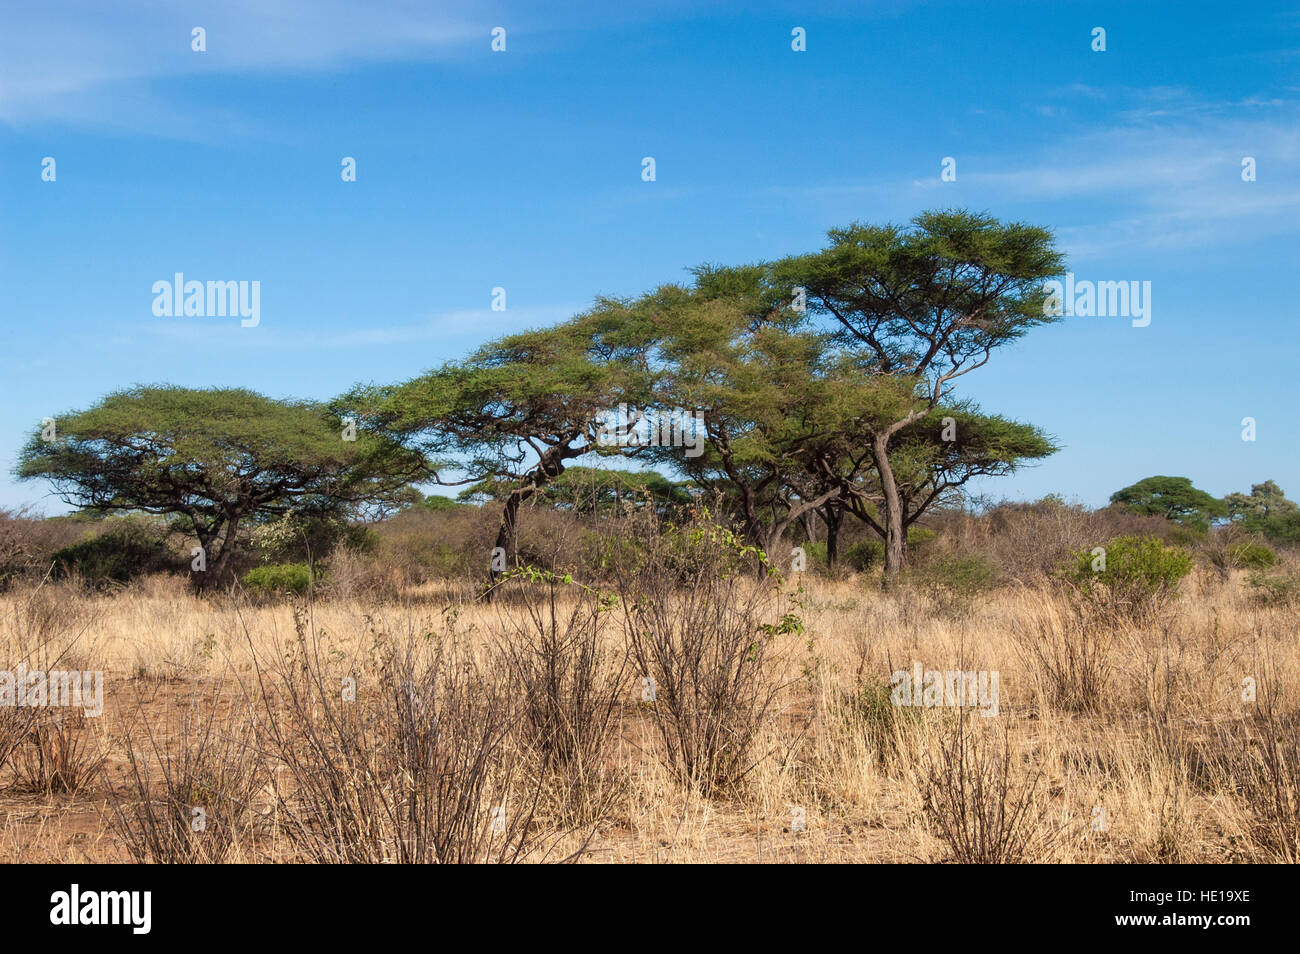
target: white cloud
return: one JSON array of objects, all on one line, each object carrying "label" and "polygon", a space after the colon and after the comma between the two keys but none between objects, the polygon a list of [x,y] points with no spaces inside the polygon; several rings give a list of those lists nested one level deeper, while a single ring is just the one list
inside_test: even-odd
[{"label": "white cloud", "polygon": [[[165,91],[150,85],[153,80],[188,78],[219,73],[304,72],[327,70],[370,60],[419,60],[469,54],[474,38],[487,50],[489,24],[475,20],[476,3],[439,4],[410,0],[358,3],[353,0],[226,0],[219,4],[146,0],[54,0],[6,8],[0,39],[0,121],[16,123],[56,119],[132,126],[157,115]],[[207,52],[191,51],[191,29],[205,28]]]},{"label": "white cloud", "polygon": [[[1268,97],[1251,97],[1231,102],[1199,102],[1184,90],[1164,87],[1146,91],[1118,90],[1117,97],[1137,101],[1110,123],[1075,123],[1027,151],[1021,148],[1006,154],[963,155],[956,204],[991,210],[1041,204],[1053,220],[1076,224],[1058,229],[1062,244],[1072,259],[1145,248],[1208,247],[1296,232],[1300,223],[1300,103]],[[773,190],[774,194],[831,205],[868,205],[885,208],[936,202],[952,184],[940,182],[936,167],[934,176]],[[1242,182],[1240,165],[1246,155],[1257,159],[1258,181]],[[1107,95],[1100,90],[1071,88],[1065,92],[1095,98]]]}]

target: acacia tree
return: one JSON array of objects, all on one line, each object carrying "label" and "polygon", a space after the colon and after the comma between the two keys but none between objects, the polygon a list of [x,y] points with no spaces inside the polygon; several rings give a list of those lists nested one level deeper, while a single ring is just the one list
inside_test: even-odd
[{"label": "acacia tree", "polygon": [[55,438],[47,441],[37,432],[23,448],[15,474],[21,479],[47,478],[64,502],[90,512],[106,513],[135,511],[166,516],[174,528],[197,539],[206,556],[207,570],[194,579],[199,588],[224,581],[245,525],[290,514],[312,517],[346,517],[362,507],[396,505],[410,482],[425,475],[424,459],[383,437],[352,432],[322,405],[305,401],[277,401],[245,389],[191,389],[168,386],[139,386],[110,394],[89,410],[69,412],[55,419]]},{"label": "acacia tree", "polygon": [[600,300],[591,311],[554,327],[507,336],[483,346],[463,361],[451,362],[398,386],[358,388],[339,400],[338,407],[359,415],[368,429],[387,434],[429,457],[433,481],[446,485],[483,485],[502,501],[502,515],[495,545],[517,564],[519,507],[564,472],[567,461],[592,453],[635,453],[635,449],[602,447],[598,439],[605,419],[619,403],[637,399],[644,385],[644,335],[620,301]]},{"label": "acacia tree", "polygon": [[1208,529],[1212,520],[1228,516],[1228,505],[1206,492],[1194,487],[1190,478],[1158,475],[1143,479],[1112,494],[1110,501],[1133,513],[1160,516],[1195,529]]},{"label": "acacia tree", "polygon": [[782,260],[773,265],[773,281],[791,290],[804,288],[811,311],[831,322],[838,341],[862,355],[864,373],[890,384],[895,400],[886,413],[860,421],[881,489],[886,582],[894,580],[904,560],[905,510],[889,454],[900,432],[950,399],[955,380],[988,362],[993,352],[1037,326],[1057,319],[1047,313],[1044,281],[1063,272],[1064,263],[1048,230],[1018,223],[1004,224],[989,216],[961,211],[923,212],[906,227],[856,224],[829,232],[830,244],[821,252]]},{"label": "acacia tree", "polygon": [[808,463],[815,448],[840,430],[849,419],[859,377],[845,375],[827,336],[805,327],[803,318],[761,284],[761,268],[722,269],[709,267],[697,270],[695,287],[664,286],[637,303],[656,333],[653,355],[655,413],[686,412],[699,417],[706,435],[700,455],[691,457],[676,447],[650,449],[650,457],[733,504],[750,540],[773,558],[790,526],[840,494],[839,486],[818,486]]},{"label": "acacia tree", "polygon": [[[903,527],[905,552],[906,531],[926,512],[957,494],[970,480],[980,477],[1009,475],[1027,463],[1051,455],[1059,447],[1037,427],[998,416],[981,414],[972,404],[939,407],[935,413],[916,420],[898,433],[890,451],[890,467],[896,482]],[[885,539],[888,531],[880,520],[884,497],[874,470],[860,479],[846,481],[842,498],[845,508]]]},{"label": "acacia tree", "polygon": [[1268,480],[1261,484],[1253,484],[1249,495],[1237,492],[1227,494],[1223,499],[1227,514],[1233,521],[1244,525],[1251,529],[1259,529],[1270,520],[1300,512],[1300,506],[1286,497],[1285,493],[1275,481]]}]

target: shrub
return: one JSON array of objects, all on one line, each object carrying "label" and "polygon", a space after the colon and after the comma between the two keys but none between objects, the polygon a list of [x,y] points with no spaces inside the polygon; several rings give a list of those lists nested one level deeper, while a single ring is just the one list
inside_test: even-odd
[{"label": "shrub", "polygon": [[843,553],[843,561],[853,569],[864,572],[883,563],[885,550],[883,541],[875,539],[869,539],[856,542],[845,549]]},{"label": "shrub", "polygon": [[86,522],[68,518],[42,518],[25,508],[14,510],[0,507],[0,589],[17,579],[43,576],[49,569],[55,552],[76,542],[85,534]]},{"label": "shrub", "polygon": [[115,525],[102,534],[58,550],[51,558],[62,576],[76,575],[95,586],[109,583],[124,583],[148,573],[181,570],[184,565],[169,549],[162,530],[134,520],[130,520]]},{"label": "shrub", "polygon": [[1274,543],[1290,545],[1300,544],[1300,512],[1288,512],[1269,516],[1261,522],[1260,528],[1266,537]]},{"label": "shrub", "polygon": [[[495,626],[499,655],[519,694],[524,714],[517,730],[539,756],[544,774],[558,782],[559,811],[578,823],[599,819],[620,790],[622,774],[611,768],[607,759],[628,685],[629,662],[625,653],[601,639],[602,613],[613,605],[611,600],[580,584],[569,584],[570,593],[557,593],[561,582],[551,574],[526,569],[512,578],[512,583],[525,587],[520,605],[498,599],[499,624]],[[544,592],[527,585],[533,576],[550,584]],[[564,601],[575,595],[572,605]]]},{"label": "shrub", "polygon": [[[375,527],[377,543],[370,555],[376,570],[396,574],[413,584],[435,579],[485,577],[488,569],[492,544],[500,517],[498,508],[460,506],[433,511],[424,507],[411,507]],[[521,546],[526,532],[535,521],[524,521],[521,531]]]},{"label": "shrub", "polygon": [[[367,690],[351,699],[340,695],[340,682],[361,660],[331,654],[301,608],[295,612],[296,641],[254,661],[257,681],[268,689],[259,699],[257,731],[260,745],[274,764],[283,766],[284,784],[273,779],[273,795],[282,830],[301,860],[314,863],[510,863],[534,857],[545,861],[566,831],[554,836],[543,828],[537,814],[543,780],[526,769],[509,730],[519,721],[519,696],[503,672],[480,664],[469,646],[452,629],[438,634],[409,618],[404,630],[370,627],[374,665]],[[572,860],[585,849],[585,842],[562,860]]]},{"label": "shrub", "polygon": [[1196,526],[1188,526],[1176,524],[1168,528],[1167,537],[1168,542],[1178,547],[1194,547],[1202,545],[1208,540],[1209,534],[1207,529]]},{"label": "shrub", "polygon": [[1047,701],[1056,708],[1068,711],[1097,713],[1103,711],[1103,701],[1109,697],[1109,688],[1114,672],[1112,657],[1113,633],[1104,614],[1098,614],[1095,607],[1075,603],[1059,614],[1053,611],[1041,612],[1026,628],[1016,627],[1015,637],[1019,650],[1030,663],[1029,670],[1038,674]]},{"label": "shrub", "polygon": [[939,599],[946,599],[964,603],[995,586],[999,577],[998,567],[982,554],[946,554],[929,561],[911,573],[912,580],[930,591]]},{"label": "shrub", "polygon": [[1248,861],[1295,864],[1300,862],[1300,713],[1277,697],[1271,666],[1266,664],[1261,675],[1261,690],[1258,702],[1246,718],[1219,726],[1213,739],[1214,765],[1218,772],[1215,782],[1220,789],[1234,791],[1246,808],[1245,847]]},{"label": "shrub", "polygon": [[313,582],[324,582],[324,573],[317,568],[313,577],[313,569],[305,564],[271,564],[253,568],[241,579],[245,587],[256,592],[271,593],[283,593],[290,592],[301,595],[307,592]]},{"label": "shrub", "polygon": [[253,529],[250,536],[258,555],[263,563],[311,562],[327,557],[341,547],[362,551],[374,546],[373,534],[364,525],[352,525],[340,516],[306,516],[290,513],[275,520],[260,524]]},{"label": "shrub", "polygon": [[1233,566],[1260,569],[1270,567],[1276,562],[1276,553],[1270,548],[1261,544],[1247,542],[1228,546],[1228,556]]},{"label": "shrub", "polygon": [[847,712],[872,745],[879,763],[883,766],[899,751],[899,736],[901,731],[914,729],[921,724],[921,714],[917,708],[894,705],[891,683],[861,679],[853,693],[847,694],[845,700]]},{"label": "shrub", "polygon": [[99,773],[110,755],[110,744],[103,732],[91,727],[94,720],[88,720],[84,712],[75,709],[65,713],[58,709],[44,709],[30,722],[25,740],[15,751],[13,766],[17,790],[48,796],[54,794],[78,795]]},{"label": "shrub", "polygon": [[787,661],[778,645],[778,637],[804,631],[795,605],[783,604],[779,588],[771,577],[754,580],[749,568],[753,548],[744,545],[729,528],[713,522],[706,513],[685,526],[656,533],[647,526],[647,558],[617,569],[618,592],[625,609],[623,620],[629,653],[644,686],[643,698],[661,741],[663,762],[682,784],[708,797],[734,789],[764,756],[754,750],[761,731],[775,713]]},{"label": "shrub", "polygon": [[937,537],[937,532],[927,527],[912,526],[907,532],[907,546],[910,553],[914,554]]},{"label": "shrub", "polygon": [[140,703],[133,726],[123,741],[127,766],[125,793],[110,785],[107,792],[113,811],[109,822],[136,863],[219,863],[242,859],[241,853],[252,847],[256,799],[272,773],[256,746],[254,713],[237,709],[223,726],[220,688],[202,708],[196,699],[182,715],[180,733],[166,732],[165,716],[151,716]]},{"label": "shrub", "polygon": [[965,716],[957,719],[954,734],[940,737],[937,753],[928,750],[917,784],[926,818],[957,864],[1007,864],[1040,862],[1049,857],[1065,828],[1052,821],[1050,801],[1042,769],[1026,763],[1011,748],[1008,729],[978,731]]},{"label": "shrub", "polygon": [[1193,563],[1191,555],[1179,547],[1167,546],[1154,537],[1121,536],[1110,540],[1098,553],[1085,549],[1072,553],[1073,565],[1068,567],[1067,574],[1073,582],[1087,592],[1104,593],[1114,604],[1125,604],[1134,609],[1149,607],[1154,600],[1173,593],[1183,578],[1191,571]]},{"label": "shrub", "polygon": [[926,519],[940,529],[942,538],[954,551],[983,554],[1000,568],[1003,577],[1034,584],[1057,574],[1072,552],[1081,548],[1091,549],[1098,541],[1126,535],[1149,536],[1167,540],[1172,530],[1179,526],[1161,517],[1135,515],[1115,506],[1092,511],[1079,504],[1066,504],[1058,498],[1049,497],[1035,502],[1001,503],[981,515],[959,512],[934,512]]}]

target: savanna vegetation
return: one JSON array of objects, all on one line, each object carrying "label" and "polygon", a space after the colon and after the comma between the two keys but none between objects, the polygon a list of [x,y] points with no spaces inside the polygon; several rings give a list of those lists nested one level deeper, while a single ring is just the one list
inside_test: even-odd
[{"label": "savanna vegetation", "polygon": [[[234,388],[127,387],[34,433],[20,454],[18,476],[49,486],[71,513],[0,512],[0,660],[6,672],[103,671],[102,711],[0,704],[0,859],[155,862],[886,861],[1295,861],[1300,855],[1300,663],[1293,632],[1300,591],[1300,510],[1271,479],[1218,500],[1185,477],[1151,476],[1118,491],[1096,510],[1057,497],[1001,503],[971,491],[1053,454],[1061,441],[1038,425],[982,411],[967,392],[999,349],[1046,323],[1043,283],[1065,267],[1047,229],[946,210],[903,225],[837,228],[821,251],[748,266],[701,265],[691,279],[627,299],[605,298],[561,325],[515,333],[403,383],[361,383],[328,402],[281,400]],[[952,672],[995,686],[995,697],[952,691]],[[899,695],[914,667],[925,683]]]}]

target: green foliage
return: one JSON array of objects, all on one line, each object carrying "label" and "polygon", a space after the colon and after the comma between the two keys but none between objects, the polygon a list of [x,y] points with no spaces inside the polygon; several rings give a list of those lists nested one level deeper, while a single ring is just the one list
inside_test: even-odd
[{"label": "green foliage", "polygon": [[926,527],[913,526],[908,529],[907,534],[907,545],[910,550],[916,551],[937,537],[937,531]]},{"label": "green foliage", "polygon": [[1119,536],[1104,545],[1104,567],[1099,567],[1102,557],[1086,549],[1073,552],[1071,558],[1073,562],[1067,572],[1068,577],[1085,590],[1092,590],[1096,584],[1102,584],[1112,593],[1122,598],[1142,599],[1172,593],[1194,564],[1189,553],[1180,547],[1168,546],[1155,537]]},{"label": "green foliage", "polygon": [[1255,529],[1271,517],[1300,512],[1300,505],[1286,498],[1285,493],[1275,481],[1269,480],[1252,486],[1250,494],[1230,493],[1223,500],[1231,520],[1244,524],[1248,529]]},{"label": "green foliage", "polygon": [[1250,532],[1261,533],[1273,543],[1292,545],[1300,544],[1300,505],[1286,498],[1285,493],[1276,482],[1269,480],[1261,484],[1252,485],[1251,494],[1231,493],[1224,498],[1224,503],[1233,522]]},{"label": "green foliage", "polygon": [[804,550],[809,568],[823,568],[827,566],[828,549],[826,542],[814,541],[806,541],[800,544]]},{"label": "green foliage", "polygon": [[1179,523],[1171,523],[1166,534],[1166,538],[1169,543],[1186,548],[1195,548],[1205,544],[1209,535],[1209,525],[1186,525]]},{"label": "green foliage", "polygon": [[110,394],[89,410],[68,412],[57,417],[57,439],[48,443],[35,433],[21,452],[17,473],[21,479],[46,478],[65,501],[84,510],[105,513],[137,511],[168,516],[178,531],[197,540],[208,552],[209,571],[219,579],[240,543],[240,526],[293,513],[311,517],[337,516],[368,504],[382,508],[409,492],[409,483],[425,472],[424,460],[389,439],[360,432],[355,441],[345,440],[342,422],[317,403],[298,401],[279,401],[239,388],[191,389],[168,386],[139,386]]},{"label": "green foliage", "polygon": [[847,566],[859,572],[867,572],[883,563],[885,550],[883,541],[876,539],[866,539],[854,543],[844,549],[842,559]]},{"label": "green foliage", "polygon": [[1276,561],[1276,553],[1270,548],[1261,544],[1249,542],[1230,545],[1228,549],[1228,557],[1233,566],[1260,569],[1271,567]]},{"label": "green foliage", "polygon": [[654,470],[639,471],[571,466],[545,486],[543,498],[553,506],[570,512],[606,514],[623,512],[649,504],[661,515],[667,515],[690,506],[692,499],[684,483],[672,481]]},{"label": "green foliage", "polygon": [[945,554],[930,559],[912,572],[912,580],[933,591],[939,596],[965,601],[991,589],[997,584],[999,577],[998,567],[986,557],[980,554],[959,555]]},{"label": "green foliage", "polygon": [[442,495],[435,494],[431,494],[423,497],[417,505],[422,509],[436,512],[448,510],[452,510],[466,504]]},{"label": "green foliage", "polygon": [[1051,455],[1059,449],[1058,445],[1037,427],[995,415],[982,414],[972,402],[939,405],[922,419],[900,430],[892,442],[889,457],[908,518],[944,498],[945,491],[957,489],[976,477],[1009,475],[1028,463]]},{"label": "green foliage", "polygon": [[276,519],[261,523],[254,527],[249,535],[262,563],[313,562],[327,557],[340,546],[355,551],[364,551],[374,546],[374,533],[364,526],[351,524],[339,514],[317,516],[289,513]]},{"label": "green foliage", "polygon": [[1283,545],[1300,545],[1300,512],[1288,512],[1271,514],[1260,521],[1259,530],[1272,542]]},{"label": "green foliage", "polygon": [[113,526],[104,533],[55,551],[52,559],[59,572],[66,576],[74,574],[96,586],[108,583],[124,583],[148,573],[180,570],[185,565],[167,546],[164,535],[158,528],[150,527],[140,521],[128,520]]},{"label": "green foliage", "polygon": [[[854,543],[842,549],[841,558],[845,565],[859,572],[867,572],[884,565],[885,547],[883,540],[868,538]],[[914,526],[907,530],[907,546],[914,555],[937,536],[936,532],[930,528]]]},{"label": "green foliage", "polygon": [[1151,476],[1112,494],[1111,502],[1122,506],[1132,513],[1160,516],[1194,529],[1207,529],[1213,519],[1228,516],[1228,508],[1224,503],[1205,492],[1194,487],[1190,479],[1185,477]]},{"label": "green foliage", "polygon": [[268,564],[251,569],[242,579],[243,585],[249,590],[265,593],[292,593],[300,595],[305,594],[314,582],[319,583],[325,581],[325,573],[318,567],[313,578],[312,568],[306,564]]}]

